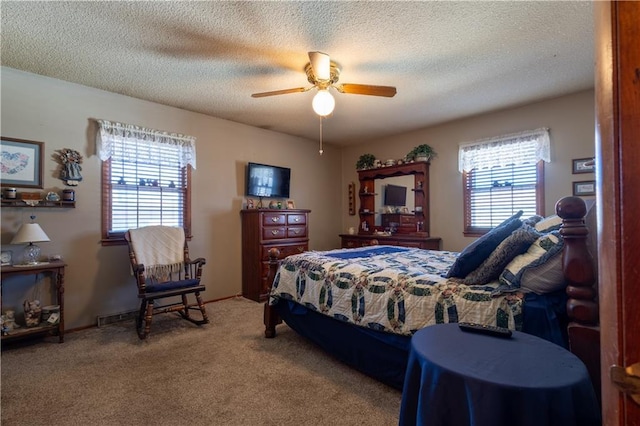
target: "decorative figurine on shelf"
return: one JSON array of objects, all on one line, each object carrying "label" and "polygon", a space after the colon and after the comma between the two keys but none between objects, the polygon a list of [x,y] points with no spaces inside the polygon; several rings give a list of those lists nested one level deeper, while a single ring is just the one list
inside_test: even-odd
[{"label": "decorative figurine on shelf", "polygon": [[27,327],[31,327],[36,326],[40,323],[41,313],[42,312],[40,302],[39,300],[24,300],[24,312],[25,322]]},{"label": "decorative figurine on shelf", "polygon": [[15,320],[15,312],[13,309],[9,309],[7,310],[6,310],[4,315],[2,315],[3,319],[3,328],[7,331],[11,331],[19,327],[16,323]]},{"label": "decorative figurine on shelf", "polygon": [[60,201],[60,195],[55,192],[52,191],[47,193],[46,197],[45,197],[47,201],[50,201],[55,202]]},{"label": "decorative figurine on shelf", "polygon": [[60,172],[60,179],[64,181],[66,185],[73,186],[77,186],[79,182],[83,179],[80,173],[82,169],[80,165],[83,159],[79,152],[75,150],[66,148],[57,151],[57,158],[63,166]]}]

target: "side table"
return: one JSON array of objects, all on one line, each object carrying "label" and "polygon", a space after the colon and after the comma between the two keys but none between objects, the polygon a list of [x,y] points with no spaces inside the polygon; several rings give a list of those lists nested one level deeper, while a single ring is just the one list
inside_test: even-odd
[{"label": "side table", "polygon": [[26,275],[35,275],[43,273],[51,275],[51,279],[55,286],[59,308],[59,320],[58,324],[51,325],[47,324],[42,324],[32,327],[28,327],[24,326],[18,329],[12,331],[7,335],[2,335],[2,341],[14,339],[30,335],[53,332],[58,335],[60,344],[64,342],[64,276],[66,264],[61,261],[50,261],[52,262],[42,263],[36,265],[4,266],[0,267],[1,277],[1,285],[4,286],[5,279],[13,276]]},{"label": "side table", "polygon": [[532,335],[515,331],[510,339],[461,331],[456,323],[430,326],[416,332],[413,337],[403,390],[399,425],[417,425],[534,426],[557,425],[593,426],[601,424],[600,407],[586,368],[577,357],[562,347]]}]

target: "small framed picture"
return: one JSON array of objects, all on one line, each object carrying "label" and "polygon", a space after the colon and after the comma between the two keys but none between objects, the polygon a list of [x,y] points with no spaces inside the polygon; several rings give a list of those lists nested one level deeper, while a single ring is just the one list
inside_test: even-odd
[{"label": "small framed picture", "polygon": [[1,136],[0,149],[1,153],[0,160],[2,165],[1,178],[1,186],[6,187],[43,188],[43,154],[44,142],[39,142],[12,138]]},{"label": "small framed picture", "polygon": [[591,196],[595,195],[596,191],[596,181],[580,181],[578,182],[573,182],[573,196]]},{"label": "small framed picture", "polygon": [[246,200],[246,209],[254,209],[254,200],[249,198],[249,199]]},{"label": "small framed picture", "polygon": [[595,158],[582,158],[580,159],[572,159],[572,174],[589,173],[595,173]]},{"label": "small framed picture", "polygon": [[286,208],[289,209],[296,209],[294,200],[290,199],[286,201]]}]

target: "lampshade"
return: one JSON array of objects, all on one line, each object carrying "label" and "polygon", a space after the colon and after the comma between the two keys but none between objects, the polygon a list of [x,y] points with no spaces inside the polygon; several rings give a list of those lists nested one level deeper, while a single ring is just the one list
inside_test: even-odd
[{"label": "lampshade", "polygon": [[29,243],[25,250],[24,255],[26,263],[30,265],[38,265],[41,250],[39,246],[32,243],[37,242],[45,242],[51,240],[37,223],[25,223],[20,228],[12,240],[11,244]]},{"label": "lampshade", "polygon": [[47,242],[51,240],[49,238],[38,223],[24,223],[20,228],[16,234],[12,239],[11,244],[31,243],[36,242]]},{"label": "lampshade", "polygon": [[313,110],[320,116],[324,117],[332,113],[334,109],[335,105],[335,100],[331,94],[325,89],[320,89],[314,97],[312,103]]}]

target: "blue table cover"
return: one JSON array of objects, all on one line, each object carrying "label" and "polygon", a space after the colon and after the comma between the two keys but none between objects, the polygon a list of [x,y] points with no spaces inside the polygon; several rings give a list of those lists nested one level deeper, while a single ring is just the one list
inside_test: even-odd
[{"label": "blue table cover", "polygon": [[461,426],[465,425],[484,426],[547,425],[578,426],[601,425],[600,407],[586,368],[577,357],[562,347],[532,335],[515,331],[509,339],[461,331],[457,324],[439,324],[422,329],[414,334],[404,383],[399,425]]}]

